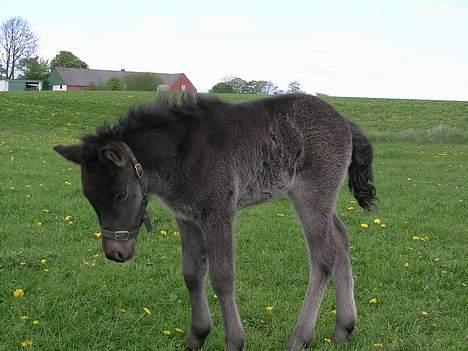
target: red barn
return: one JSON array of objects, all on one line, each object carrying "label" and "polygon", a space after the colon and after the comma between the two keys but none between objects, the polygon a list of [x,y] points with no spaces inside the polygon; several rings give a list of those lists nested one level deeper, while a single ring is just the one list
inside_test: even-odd
[{"label": "red barn", "polygon": [[123,69],[119,71],[90,69],[72,68],[57,67],[52,70],[49,79],[49,84],[53,90],[59,91],[76,90],[86,90],[93,86],[100,86],[107,82],[110,78],[117,78],[124,84],[126,77],[145,74],[146,75],[151,75],[163,83],[157,87],[163,90],[168,90],[172,92],[182,92],[197,93],[196,88],[184,73],[175,73],[171,74],[167,73],[137,72],[127,71]]}]

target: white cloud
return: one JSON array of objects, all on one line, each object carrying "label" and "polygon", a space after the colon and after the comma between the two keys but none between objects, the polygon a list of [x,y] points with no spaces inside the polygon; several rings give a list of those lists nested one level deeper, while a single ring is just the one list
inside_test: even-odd
[{"label": "white cloud", "polygon": [[426,17],[445,18],[461,18],[468,17],[468,7],[456,6],[445,4],[440,4],[427,8],[422,9],[418,11],[418,15]]},{"label": "white cloud", "polygon": [[[231,74],[248,80],[256,79],[272,80],[284,90],[291,81],[298,80],[304,89],[311,93],[320,92],[333,95],[352,96],[451,99],[468,100],[466,85],[460,78],[468,76],[468,65],[455,65],[434,55],[430,57],[423,56],[402,47],[396,47],[361,36],[337,32],[317,32],[295,38],[264,37],[248,31],[256,25],[248,19],[213,18],[202,21],[185,21],[183,25],[171,20],[157,19],[143,22],[132,28],[122,26],[111,31],[82,28],[65,27],[59,30],[54,27],[37,27],[38,35],[45,40],[41,43],[41,55],[51,58],[60,50],[71,50],[93,68],[162,72],[185,72],[200,91],[207,91],[224,76]],[[212,26],[217,27],[222,21],[246,35],[225,35],[214,29],[203,33]]]},{"label": "white cloud", "polygon": [[225,33],[229,33],[249,30],[253,28],[254,24],[252,20],[246,17],[216,17],[212,18],[207,18],[197,21],[197,25],[198,29],[202,32],[213,33],[217,33],[221,32]]}]

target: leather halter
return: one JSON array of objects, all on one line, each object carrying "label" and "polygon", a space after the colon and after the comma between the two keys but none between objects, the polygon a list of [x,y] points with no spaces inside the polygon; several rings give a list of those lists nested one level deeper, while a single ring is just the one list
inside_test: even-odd
[{"label": "leather halter", "polygon": [[127,144],[123,143],[124,146],[130,159],[136,175],[140,188],[142,195],[142,200],[139,212],[137,218],[141,216],[141,221],[137,228],[133,230],[122,230],[112,231],[101,227],[102,238],[109,239],[119,241],[125,241],[129,240],[134,239],[138,236],[142,224],[144,224],[146,229],[148,233],[152,232],[153,228],[146,209],[148,202],[148,196],[145,190],[145,185],[143,181],[143,174],[144,176],[143,168],[136,158],[131,150]]}]

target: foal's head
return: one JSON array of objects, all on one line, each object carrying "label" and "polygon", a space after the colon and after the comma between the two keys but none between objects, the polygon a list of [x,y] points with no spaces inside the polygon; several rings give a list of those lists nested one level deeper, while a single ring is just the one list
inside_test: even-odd
[{"label": "foal's head", "polygon": [[[145,199],[141,181],[138,177],[127,146],[121,142],[106,142],[105,145],[85,142],[80,144],[68,146],[58,145],[53,149],[68,160],[81,166],[81,180],[84,194],[93,207],[98,217],[103,234],[102,245],[106,257],[117,262],[125,262],[134,255],[136,248],[136,235],[142,223],[145,212]],[[108,233],[116,234],[110,238],[105,238]]]}]

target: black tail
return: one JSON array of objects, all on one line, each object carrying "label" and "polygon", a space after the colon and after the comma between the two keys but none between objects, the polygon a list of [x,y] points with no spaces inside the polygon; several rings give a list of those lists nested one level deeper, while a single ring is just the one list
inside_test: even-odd
[{"label": "black tail", "polygon": [[362,208],[369,210],[372,208],[376,199],[376,187],[372,184],[373,178],[372,166],[373,156],[372,146],[366,136],[362,134],[358,126],[353,123],[348,121],[352,135],[352,160],[348,170],[349,177],[348,184],[350,190]]}]

